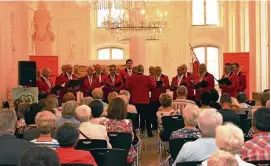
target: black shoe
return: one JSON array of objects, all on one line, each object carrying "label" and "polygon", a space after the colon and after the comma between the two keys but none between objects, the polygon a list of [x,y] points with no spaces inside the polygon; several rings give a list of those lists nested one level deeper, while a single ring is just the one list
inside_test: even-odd
[{"label": "black shoe", "polygon": [[154,136],[152,132],[149,132],[147,133],[148,137],[153,137]]}]

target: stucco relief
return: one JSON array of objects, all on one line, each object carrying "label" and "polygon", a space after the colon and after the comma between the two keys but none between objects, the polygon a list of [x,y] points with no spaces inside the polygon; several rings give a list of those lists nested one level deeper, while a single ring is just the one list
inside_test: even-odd
[{"label": "stucco relief", "polygon": [[68,59],[70,60],[74,60],[74,59],[76,55],[76,44],[75,46],[76,40],[76,35],[74,29],[70,30],[68,30],[66,31],[68,38],[68,44],[67,49]]}]

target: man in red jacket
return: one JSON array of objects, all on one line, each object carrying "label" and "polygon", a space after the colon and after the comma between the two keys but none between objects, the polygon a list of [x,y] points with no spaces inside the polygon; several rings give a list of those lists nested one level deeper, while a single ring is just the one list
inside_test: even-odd
[{"label": "man in red jacket", "polygon": [[48,68],[46,68],[42,70],[42,73],[38,80],[37,79],[36,83],[37,88],[38,86],[39,94],[47,94],[47,95],[51,92],[51,88],[54,87],[52,80],[50,78],[50,72]]},{"label": "man in red jacket", "polygon": [[234,73],[238,75],[239,81],[238,89],[237,92],[245,92],[246,88],[246,75],[243,74],[240,69],[240,65],[237,63],[233,63],[232,65]]},{"label": "man in red jacket", "polygon": [[125,84],[126,79],[130,76],[132,75],[133,61],[132,59],[127,59],[126,62],[126,68],[125,69],[120,71],[120,74],[119,74]]},{"label": "man in red jacket", "polygon": [[94,72],[94,68],[91,66],[89,66],[87,71],[87,75],[80,78],[81,80],[82,78],[82,82],[79,89],[83,94],[84,97],[91,96],[92,90],[96,88],[100,87],[100,83],[98,79],[98,77],[95,77],[93,76]]},{"label": "man in red jacket", "polygon": [[168,76],[162,74],[162,72],[161,68],[162,67],[156,66],[154,70],[155,70],[155,73],[156,87],[152,88],[151,91],[151,105],[150,103],[151,109],[151,117],[152,129],[155,130],[157,129],[158,125],[157,121],[157,117],[156,113],[161,105],[160,106],[159,97],[162,93],[166,93],[166,89],[170,88],[169,87],[169,81]]},{"label": "man in red jacket", "polygon": [[133,75],[127,78],[126,85],[127,89],[130,91],[132,98],[130,103],[134,104],[140,116],[140,126],[141,132],[144,132],[145,128],[145,124],[146,125],[147,131],[148,136],[151,137],[153,136],[151,129],[151,113],[149,109],[149,103],[150,101],[149,96],[149,92],[152,88],[156,87],[156,83],[154,79],[148,76],[144,75],[143,76],[144,70],[144,69],[143,65],[139,65],[138,68],[138,73],[137,75]]},{"label": "man in red jacket", "polygon": [[222,90],[222,94],[227,93],[232,97],[236,98],[239,82],[238,76],[234,73],[232,71],[232,65],[230,63],[226,63],[224,66],[224,75],[223,73],[222,78],[226,78],[227,77],[232,83],[231,85],[219,84],[219,88]]},{"label": "man in red jacket", "polygon": [[104,77],[108,76],[106,74],[102,72],[102,68],[100,64],[96,64],[94,67],[95,70],[94,77],[97,77],[101,85],[101,87],[104,81]]},{"label": "man in red jacket", "polygon": [[176,91],[180,85],[182,85],[186,86],[188,92],[187,97],[187,99],[191,100],[195,100],[195,96],[191,81],[195,81],[194,80],[193,74],[187,72],[187,66],[184,64],[177,68],[177,76],[173,77],[172,80],[170,88],[171,91],[173,91],[173,98],[175,101],[176,97]]}]

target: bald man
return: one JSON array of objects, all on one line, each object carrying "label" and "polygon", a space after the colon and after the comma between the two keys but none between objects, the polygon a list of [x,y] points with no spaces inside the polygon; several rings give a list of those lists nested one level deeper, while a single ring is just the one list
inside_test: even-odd
[{"label": "bald man", "polygon": [[81,80],[82,78],[82,84],[81,84],[79,89],[83,94],[84,98],[85,97],[91,96],[93,89],[100,87],[101,84],[100,83],[98,77],[94,77],[94,70],[93,66],[89,66],[87,71],[87,75],[80,78]]},{"label": "bald man", "polygon": [[101,85],[103,85],[104,79],[105,76],[106,78],[107,74],[102,72],[102,68],[100,64],[96,64],[94,67],[95,72],[94,75],[93,73],[94,77],[97,77]]},{"label": "bald man", "polygon": [[194,87],[196,91],[196,101],[200,102],[200,93],[203,92],[208,92],[212,90],[212,88],[213,90],[215,85],[214,80],[214,76],[210,73],[207,72],[207,69],[205,64],[200,64],[198,70],[199,77],[195,78],[195,81],[192,82],[195,84],[199,84],[197,83],[203,82],[207,85],[205,86],[200,88],[196,88]]},{"label": "bald man", "polygon": [[51,92],[51,88],[54,86],[52,80],[50,78],[50,70],[47,68],[46,68],[42,70],[42,73],[40,77],[36,82],[36,87],[37,85],[40,94],[47,94],[47,95]]},{"label": "bald man", "polygon": [[193,89],[191,81],[194,81],[194,77],[192,73],[187,72],[188,67],[184,64],[177,68],[177,76],[173,77],[171,83],[170,90],[173,91],[174,96],[173,94],[174,101],[176,98],[176,91],[178,88],[178,87],[182,85],[186,87],[187,89],[187,99],[191,100],[195,100],[195,96],[194,89]]}]

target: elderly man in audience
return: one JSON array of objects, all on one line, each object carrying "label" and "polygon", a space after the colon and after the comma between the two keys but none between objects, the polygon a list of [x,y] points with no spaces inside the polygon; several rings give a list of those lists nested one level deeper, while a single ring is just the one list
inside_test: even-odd
[{"label": "elderly man in audience", "polygon": [[103,104],[105,109],[106,108],[108,107],[108,104],[102,101],[103,99],[103,92],[101,88],[95,88],[92,92],[92,96],[94,100],[97,99],[95,100],[100,100]]},{"label": "elderly man in audience", "polygon": [[59,158],[56,152],[52,149],[48,147],[44,146],[35,146],[26,150],[22,155],[19,162],[19,166],[56,166],[60,166],[60,163]]},{"label": "elderly man in audience", "polygon": [[90,122],[91,110],[89,107],[90,106],[81,105],[83,106],[78,106],[76,109],[76,116],[77,118],[80,122],[81,123],[78,129],[80,133],[79,139],[97,139],[106,140],[108,145],[108,148],[111,148],[111,146],[109,142],[109,138],[108,138],[106,129],[104,126],[97,124],[93,124]]},{"label": "elderly man in audience", "polygon": [[209,158],[213,152],[217,151],[218,149],[215,142],[216,128],[218,126],[222,124],[223,120],[221,114],[219,113],[215,110],[204,110],[206,111],[201,111],[198,120],[198,125],[199,129],[201,132],[201,138],[197,139],[196,141],[190,142],[185,143],[179,153],[173,165],[174,166],[176,166],[176,163],[182,162],[197,161],[203,161]]},{"label": "elderly man in audience", "polygon": [[[239,155],[241,149],[244,143],[244,136],[243,132],[240,128],[236,126],[231,123],[227,123],[227,124],[219,126],[216,129],[216,144],[220,150],[222,150],[231,153],[235,158],[240,166],[253,166],[253,165],[246,162],[241,159]],[[206,161],[202,163],[202,166],[207,166],[207,161]]]},{"label": "elderly man in audience", "polygon": [[225,93],[226,94],[222,94],[220,100],[220,104],[221,102],[222,109],[218,111],[222,116],[223,118],[223,123],[228,122],[230,122],[238,126],[240,126],[240,118],[238,114],[232,110],[231,111],[232,99],[230,95]]},{"label": "elderly man in audience", "polygon": [[75,164],[73,163],[80,164],[92,164],[93,166],[97,166],[97,165],[92,155],[88,151],[76,150],[74,148],[79,138],[79,134],[80,134],[77,128],[74,124],[66,122],[59,128],[56,137],[57,141],[59,142],[60,148],[57,148],[56,151],[59,157],[61,165],[62,164]]},{"label": "elderly man in audience", "polygon": [[260,108],[253,113],[252,124],[254,131],[253,139],[250,140],[246,142],[245,143],[240,152],[241,152],[241,158],[246,161],[255,161],[266,160],[270,160],[270,109],[268,108]]},{"label": "elderly man in audience", "polygon": [[76,125],[77,126],[81,125],[79,121],[75,119],[75,110],[77,106],[77,105],[76,101],[69,101],[65,103],[64,103],[62,107],[62,117],[58,118],[56,122],[56,127],[59,127],[66,122],[70,122]]},{"label": "elderly man in audience", "polygon": [[88,106],[93,100],[93,98],[91,97],[83,97],[80,101],[80,105],[87,105]]},{"label": "elderly man in audience", "polygon": [[172,133],[170,139],[185,138],[199,138],[201,135],[200,131],[196,128],[196,127],[198,123],[198,118],[200,110],[198,106],[196,105],[189,104],[184,108],[182,112],[182,116],[184,120],[185,127],[181,129],[177,130],[173,132]]},{"label": "elderly man in audience", "polygon": [[43,112],[39,112],[36,117],[35,120],[36,125],[40,132],[40,136],[37,138],[31,141],[32,142],[39,145],[46,146],[50,147],[54,149],[58,147],[59,147],[59,145],[57,141],[51,137],[51,133],[54,128],[55,128],[56,124],[56,117],[52,112],[46,111],[41,111]]},{"label": "elderly man in audience", "polygon": [[91,118],[90,122],[93,124],[100,124],[101,121],[106,119],[106,118],[102,116],[104,112],[104,106],[102,102],[103,101],[97,100],[92,101],[89,105],[89,106],[91,109]]},{"label": "elderly man in audience", "polygon": [[26,141],[18,139],[14,136],[15,131],[16,127],[16,122],[17,120],[15,111],[11,109],[3,109],[5,110],[0,110],[0,165],[17,165],[20,157],[23,152],[27,149],[32,146],[36,146],[33,143]]},{"label": "elderly man in audience", "polygon": [[241,166],[236,159],[231,153],[224,151],[219,150],[213,154],[208,160],[208,166]]},{"label": "elderly man in audience", "polygon": [[130,113],[137,113],[136,107],[132,104],[129,103],[130,99],[130,95],[129,91],[125,90],[121,90],[119,94],[120,95],[122,95],[124,97],[127,104],[127,112]]},{"label": "elderly man in audience", "polygon": [[176,91],[176,100],[173,101],[173,108],[180,110],[181,110],[188,104],[195,104],[193,105],[197,104],[195,102],[191,100],[187,100],[187,94],[188,92],[186,87],[182,85],[178,87]]}]

